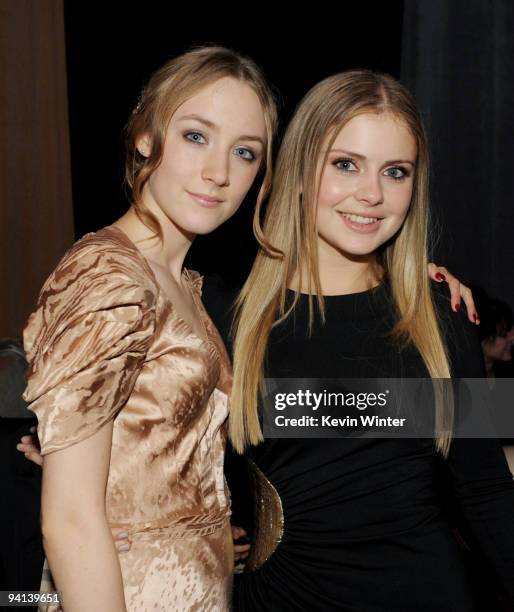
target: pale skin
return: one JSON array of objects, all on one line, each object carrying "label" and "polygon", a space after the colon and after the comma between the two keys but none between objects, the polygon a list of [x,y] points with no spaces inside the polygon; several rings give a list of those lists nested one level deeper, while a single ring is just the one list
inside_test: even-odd
[{"label": "pale skin", "polygon": [[[162,241],[157,240],[131,209],[115,223],[138,247],[150,265],[162,289],[169,297],[178,313],[200,338],[206,335],[188,284],[182,275],[184,259],[196,235],[211,232],[235,213],[256,176],[264,153],[266,133],[263,111],[256,93],[245,83],[226,77],[204,87],[181,106],[169,121],[162,161],[143,189],[143,203],[157,217],[162,229]],[[44,548],[57,588],[62,592],[67,610],[78,612],[94,610],[125,611],[122,577],[117,552],[105,512],[105,492],[109,468],[113,423],[110,422],[89,438],[65,449],[46,455],[43,473],[41,512]],[[150,134],[142,134],[137,144],[141,155],[148,156],[152,146]]]},{"label": "pale skin", "polygon": [[[125,610],[125,604],[121,572],[116,549],[113,543],[105,513],[105,488],[108,474],[112,434],[112,421],[91,437],[66,449],[48,454],[45,458],[45,468],[43,472],[41,509],[43,544],[56,586],[62,592],[65,610],[82,611],[94,609]],[[80,482],[80,493],[77,489],[76,482]],[[89,469],[82,469],[86,463]]]},{"label": "pale skin", "polygon": [[[232,79],[222,79],[210,87],[206,87],[180,107],[169,126],[163,160],[145,187],[143,195],[146,206],[158,219],[164,233],[160,243],[131,210],[115,223],[140,249],[180,315],[200,337],[205,333],[190,292],[181,274],[184,260],[195,236],[212,231],[236,211],[255,177],[264,152],[265,128],[260,102],[251,88]],[[359,292],[377,281],[370,276],[370,265],[377,247],[396,232],[407,212],[412,190],[412,177],[396,183],[384,163],[389,160],[415,161],[415,148],[409,132],[391,117],[357,116],[341,131],[333,147],[359,153],[359,170],[335,168],[334,163],[341,152],[331,152],[322,176],[318,215],[321,286],[325,295]],[[116,549],[123,551],[130,547],[126,525],[110,530],[105,516],[104,501],[112,434],[112,422],[87,440],[67,449],[47,455],[44,460],[42,509],[45,548],[58,588],[69,594],[67,601],[71,610],[107,609],[124,610],[123,589]],[[371,214],[370,210],[384,219],[374,237],[343,226],[342,213]],[[470,292],[445,270],[431,264],[430,275],[435,281],[438,273],[444,276],[451,289],[453,308],[463,297],[472,321],[475,311]],[[17,448],[30,459],[42,465],[43,461],[34,437],[24,436]],[[142,134],[138,146],[141,153],[148,156],[152,145],[149,135]],[[234,547],[236,560],[247,557],[249,544]],[[233,527],[234,540],[247,534],[241,528]],[[70,484],[80,480],[80,496]],[[84,480],[83,464],[93,465]],[[332,227],[340,227],[340,231],[333,236]],[[93,583],[98,586],[93,593],[89,587]],[[198,193],[215,199],[202,199]]]},{"label": "pale skin", "polygon": [[[41,455],[37,435],[36,426],[30,427],[31,435],[23,436],[20,442],[17,446],[18,450],[24,453],[26,458],[43,468],[45,458]],[[122,524],[116,527],[110,527],[111,535],[117,550],[121,553],[127,552],[130,548],[130,539],[128,531],[129,525]],[[234,562],[244,561],[248,556],[250,548],[250,544],[238,544],[234,543]],[[247,532],[242,527],[236,526],[231,526],[233,540],[236,541],[247,536]]]},{"label": "pale skin", "polygon": [[[390,114],[360,114],[346,124],[336,137],[323,166],[323,158],[319,160],[318,169],[319,190],[317,212],[319,271],[322,294],[327,295],[341,295],[364,291],[380,283],[372,271],[377,249],[397,233],[408,213],[413,189],[413,178],[417,153],[415,140],[406,126]],[[510,348],[514,335],[511,329],[504,338],[488,339],[491,354],[497,359],[510,359]],[[510,470],[514,475],[514,447],[503,447]],[[478,324],[475,309],[467,306],[469,319]],[[290,287],[298,291],[298,279],[296,275]],[[455,294],[452,290],[452,306],[455,311]],[[471,294],[469,289],[465,288],[464,300]],[[449,277],[445,268],[441,273]]]},{"label": "pale skin", "polygon": [[378,114],[367,113],[359,115],[350,120],[337,135],[324,164],[324,153],[318,164],[319,191],[317,205],[319,272],[323,295],[343,294],[360,292],[378,284],[379,279],[375,278],[372,267],[378,248],[397,233],[407,215],[412,195],[414,172],[417,152],[415,140],[408,129],[394,117],[386,113]]},{"label": "pale skin", "polygon": [[[406,126],[388,113],[376,114],[366,113],[354,117],[339,132],[330,149],[324,147],[318,165],[319,194],[317,204],[319,271],[322,291],[325,296],[363,291],[378,283],[372,272],[377,249],[396,234],[407,215],[412,194],[414,172],[417,152],[415,140]],[[439,282],[446,280],[450,286],[452,307],[455,312],[460,308],[461,296],[466,304],[469,320],[477,324],[478,319],[469,289],[461,284],[444,268],[429,264],[430,277]],[[297,278],[293,278],[291,288],[298,288]],[[329,136],[324,140],[328,147]]]}]

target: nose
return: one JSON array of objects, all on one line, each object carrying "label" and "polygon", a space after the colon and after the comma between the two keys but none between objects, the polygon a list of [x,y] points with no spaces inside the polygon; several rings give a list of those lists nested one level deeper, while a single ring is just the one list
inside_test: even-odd
[{"label": "nose", "polygon": [[379,176],[373,173],[366,173],[360,176],[360,181],[357,187],[355,195],[358,201],[365,205],[374,206],[383,202],[383,191]]},{"label": "nose", "polygon": [[230,184],[229,175],[229,157],[228,155],[217,150],[211,150],[205,159],[202,171],[202,178],[204,181],[211,182],[220,187],[228,186]]}]

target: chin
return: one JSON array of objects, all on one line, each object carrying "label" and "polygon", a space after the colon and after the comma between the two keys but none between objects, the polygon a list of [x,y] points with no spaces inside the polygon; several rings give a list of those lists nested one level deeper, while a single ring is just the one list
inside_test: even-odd
[{"label": "chin", "polygon": [[225,220],[217,220],[211,219],[209,220],[205,220],[187,223],[181,226],[183,230],[191,234],[198,235],[206,235],[212,232],[218,228]]},{"label": "chin", "polygon": [[203,235],[211,233],[227,220],[227,215],[221,210],[191,210],[184,214],[178,215],[174,222],[185,232],[197,235]]},{"label": "chin", "polygon": [[355,257],[364,258],[372,255],[378,250],[378,246],[374,244],[358,244],[350,243],[346,242],[333,242],[332,246],[341,253],[349,257]]},{"label": "chin", "polygon": [[351,256],[360,256],[358,257],[372,256],[378,252],[380,248],[394,238],[396,234],[394,233],[388,233],[375,236],[370,236],[368,241],[365,237],[359,240],[344,240],[334,241],[332,244],[340,251]]},{"label": "chin", "polygon": [[197,228],[193,230],[190,232],[198,236],[207,235],[211,233],[216,230],[219,226],[219,224],[208,228]]}]

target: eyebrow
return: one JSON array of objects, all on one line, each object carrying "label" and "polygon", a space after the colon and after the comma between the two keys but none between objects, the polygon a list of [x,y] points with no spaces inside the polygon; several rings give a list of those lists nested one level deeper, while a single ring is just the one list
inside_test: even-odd
[{"label": "eyebrow", "polygon": [[[194,120],[199,122],[212,129],[218,129],[218,126],[214,123],[207,119],[195,114],[179,117],[178,121],[190,120]],[[265,144],[261,137],[253,135],[239,135],[238,140],[256,141],[260,143],[264,148]]]},{"label": "eyebrow", "polygon": [[[354,157],[361,160],[366,160],[366,157],[358,153],[340,149],[331,149],[328,153],[341,153],[350,157]],[[415,162],[411,160],[407,159],[398,159],[394,160],[389,160],[384,163],[384,165],[404,164],[406,163],[415,166]]]}]

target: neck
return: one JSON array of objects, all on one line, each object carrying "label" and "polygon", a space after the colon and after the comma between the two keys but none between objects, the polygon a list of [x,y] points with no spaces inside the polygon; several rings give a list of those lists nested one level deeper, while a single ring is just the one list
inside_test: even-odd
[{"label": "neck", "polygon": [[158,219],[162,232],[162,241],[138,217],[133,207],[114,224],[121,228],[136,245],[146,259],[153,263],[166,269],[179,284],[181,280],[181,276],[185,258],[191,246],[195,236],[186,234],[169,219],[157,205],[153,205],[152,201],[145,201],[146,208]]},{"label": "neck", "polygon": [[[347,255],[320,240],[318,240],[318,267],[322,294],[327,296],[357,293],[371,289],[379,283],[374,266],[375,260],[374,254],[361,256]],[[304,292],[308,292],[308,278],[303,274],[302,284],[300,288],[299,275],[295,274],[290,288]]]}]

